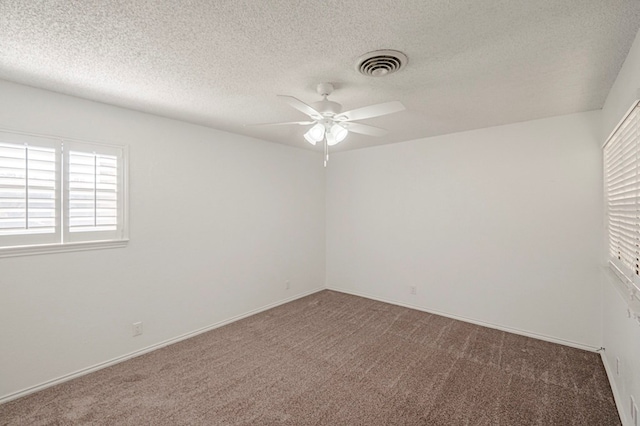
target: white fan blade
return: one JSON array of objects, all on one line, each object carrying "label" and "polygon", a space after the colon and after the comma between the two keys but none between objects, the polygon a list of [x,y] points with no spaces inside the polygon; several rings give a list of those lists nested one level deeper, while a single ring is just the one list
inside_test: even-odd
[{"label": "white fan blade", "polygon": [[344,112],[337,115],[334,119],[341,121],[349,121],[366,119],[398,112],[406,109],[402,103],[398,101],[392,101],[390,102],[372,105]]},{"label": "white fan blade", "polygon": [[321,119],[324,117],[320,113],[308,105],[296,98],[291,96],[279,95],[277,96],[285,101],[291,106],[309,116],[314,119]]},{"label": "white fan blade", "polygon": [[378,137],[385,136],[388,132],[387,130],[372,126],[359,123],[349,122],[343,122],[339,124],[346,128],[350,132],[362,134],[370,136],[374,136]]},{"label": "white fan blade", "polygon": [[270,126],[291,125],[308,125],[313,124],[316,122],[314,121],[300,121],[296,122],[286,122],[270,123],[248,124],[243,125],[247,127],[264,126]]}]

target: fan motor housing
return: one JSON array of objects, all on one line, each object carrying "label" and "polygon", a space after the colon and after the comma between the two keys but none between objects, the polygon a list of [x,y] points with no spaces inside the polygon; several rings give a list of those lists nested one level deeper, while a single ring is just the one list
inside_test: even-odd
[{"label": "fan motor housing", "polygon": [[342,111],[342,105],[336,102],[331,101],[325,98],[322,101],[316,102],[312,105],[315,110],[319,112],[326,117],[332,117],[338,114]]}]

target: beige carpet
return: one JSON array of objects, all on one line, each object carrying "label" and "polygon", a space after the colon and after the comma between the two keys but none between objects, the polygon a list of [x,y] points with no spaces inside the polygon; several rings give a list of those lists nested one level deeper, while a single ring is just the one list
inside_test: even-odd
[{"label": "beige carpet", "polygon": [[620,424],[610,388],[598,354],[575,349],[465,323],[430,314],[331,291],[323,291],[154,352],[0,406],[0,424],[7,425],[437,425],[590,425],[607,426]]}]

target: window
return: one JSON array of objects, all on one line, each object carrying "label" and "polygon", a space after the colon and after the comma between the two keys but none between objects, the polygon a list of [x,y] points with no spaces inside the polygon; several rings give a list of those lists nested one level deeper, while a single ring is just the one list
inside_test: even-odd
[{"label": "window", "polygon": [[0,256],[75,249],[94,248],[121,245],[127,240],[126,216],[125,147],[89,143],[0,131]]},{"label": "window", "polygon": [[632,294],[640,290],[640,107],[637,102],[614,131],[605,144],[604,149],[604,177],[609,247],[609,259],[611,267],[627,286]]}]

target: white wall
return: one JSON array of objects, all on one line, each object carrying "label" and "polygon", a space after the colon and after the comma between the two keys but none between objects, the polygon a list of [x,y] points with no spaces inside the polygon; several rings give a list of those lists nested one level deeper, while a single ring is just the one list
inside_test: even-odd
[{"label": "white wall", "polygon": [[[601,342],[599,273],[602,213],[600,149],[600,111],[594,111],[334,154],[327,170],[327,287],[403,304],[579,346],[597,348]],[[417,285],[417,295],[410,295],[410,285]]]},{"label": "white wall", "polygon": [[[603,273],[602,281],[603,303],[603,345],[605,349],[605,359],[612,381],[612,386],[618,402],[622,406],[621,413],[624,425],[631,425],[629,396],[633,395],[638,406],[640,406],[640,324],[627,317],[627,305],[622,294],[611,284],[610,279]],[[603,121],[601,144],[603,143],[630,107],[633,101],[638,99],[640,86],[640,33],[634,41],[626,60],[607,98],[602,111]],[[618,377],[615,373],[615,359],[620,358],[622,365],[622,371]],[[600,264],[606,269],[606,254],[602,255]]]},{"label": "white wall", "polygon": [[[321,156],[312,152],[265,142],[198,126],[0,81],[0,128],[130,145],[130,243],[128,248],[55,254],[0,259],[0,398],[24,389],[277,302],[324,287],[324,214],[325,192]],[[131,322],[144,321],[144,335],[131,338]],[[291,280],[291,290],[285,290],[285,280]]]}]

